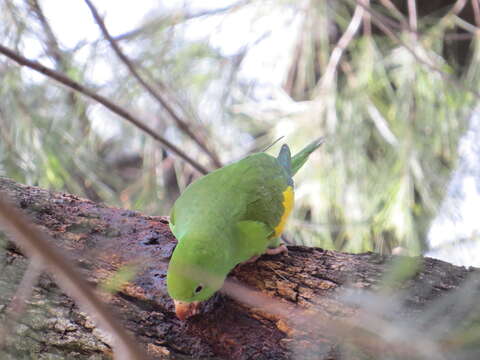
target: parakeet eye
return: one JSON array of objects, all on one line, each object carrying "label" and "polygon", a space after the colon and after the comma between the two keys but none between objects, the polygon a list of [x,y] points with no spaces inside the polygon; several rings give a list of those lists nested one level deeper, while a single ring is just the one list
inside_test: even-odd
[{"label": "parakeet eye", "polygon": [[201,291],[203,290],[203,285],[198,285],[195,290],[194,293],[197,294]]}]

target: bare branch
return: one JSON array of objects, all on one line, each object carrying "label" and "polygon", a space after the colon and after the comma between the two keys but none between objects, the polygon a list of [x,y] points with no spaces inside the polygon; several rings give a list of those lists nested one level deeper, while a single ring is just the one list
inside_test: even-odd
[{"label": "bare branch", "polygon": [[475,21],[475,25],[478,27],[480,27],[480,7],[479,0],[471,0],[474,16]]},{"label": "bare branch", "polygon": [[454,15],[453,18],[454,24],[461,28],[462,29],[470,33],[470,34],[477,35],[479,28],[467,21],[466,21],[457,15]]},{"label": "bare branch", "polygon": [[153,28],[167,24],[170,26],[174,26],[183,22],[203,17],[219,15],[236,10],[250,3],[252,0],[241,0],[237,2],[221,8],[205,10],[193,13],[186,12],[186,13],[181,12],[157,19],[144,24],[138,28],[113,37],[117,41],[129,40],[147,31],[151,28]]},{"label": "bare branch", "polygon": [[53,32],[53,31],[38,2],[38,0],[24,0],[37,17],[46,35],[46,44],[49,52],[62,71],[65,71],[65,62],[58,42],[56,37]]},{"label": "bare branch", "polygon": [[460,33],[462,34],[456,33],[452,33],[450,34],[445,34],[445,37],[444,37],[446,41],[451,41],[466,40],[470,40],[476,36],[470,33]]},{"label": "bare branch", "polygon": [[417,19],[417,13],[416,0],[408,0],[408,7],[409,23],[410,29],[416,34],[418,26]]},{"label": "bare branch", "polygon": [[26,66],[53,79],[62,84],[81,93],[86,96],[95,100],[113,112],[126,120],[139,129],[147,134],[183,159],[198,171],[204,175],[209,171],[172,143],[160,135],[147,125],[143,123],[136,117],[126,110],[103,96],[98,94],[63,74],[47,67],[35,61],[30,60],[10,49],[0,44],[0,53],[8,57],[21,65]]},{"label": "bare branch", "polygon": [[[396,15],[398,11],[399,15],[397,16],[400,20],[400,24],[390,18],[390,17],[386,16],[379,12],[377,12],[377,16],[382,19],[383,22],[387,24],[391,27],[400,30],[404,28],[408,28],[408,23],[405,19],[403,15],[399,10],[393,11],[393,9],[397,9],[396,8],[390,0],[381,0],[382,4],[390,10]],[[363,8],[370,8],[372,4],[368,3],[369,4],[362,3]],[[356,0],[354,1],[347,1],[351,3],[359,2]]]},{"label": "bare branch", "polygon": [[18,287],[16,292],[9,304],[6,311],[6,316],[0,329],[0,349],[5,345],[5,340],[16,322],[25,309],[26,301],[30,298],[35,285],[37,283],[38,279],[42,272],[43,268],[38,259],[32,259],[29,264]]},{"label": "bare branch", "polygon": [[16,293],[8,306],[7,311],[9,318],[13,323],[23,311],[25,307],[25,302],[30,298],[33,288],[42,272],[44,267],[41,263],[37,258],[33,258],[30,262],[17,289]]},{"label": "bare branch", "polygon": [[118,57],[128,69],[132,76],[136,78],[139,83],[144,87],[151,96],[159,102],[175,122],[180,130],[181,130],[197,144],[209,157],[217,168],[222,166],[216,154],[212,152],[200,138],[191,130],[189,125],[182,119],[162,96],[162,95],[153,88],[140,74],[132,62],[121,49],[109,32],[103,20],[94,5],[90,0],[84,0],[93,15],[95,21],[101,30],[102,33],[107,40]]},{"label": "bare branch", "polygon": [[28,253],[32,261],[39,261],[44,264],[48,264],[48,269],[54,274],[60,285],[72,298],[76,299],[78,305],[86,308],[89,312],[99,323],[103,328],[111,333],[114,338],[114,342],[113,346],[119,359],[147,359],[146,355],[141,351],[133,340],[118,324],[115,318],[84,279],[78,275],[78,272],[72,264],[58,250],[51,246],[50,242],[47,237],[37,228],[29,224],[22,214],[19,212],[8,202],[4,193],[0,193],[0,223],[8,232],[13,240]]},{"label": "bare branch", "polygon": [[[46,53],[53,59],[55,65],[55,69],[65,73],[69,73],[72,61],[60,47],[59,42],[38,0],[24,0],[26,4],[32,11],[37,18],[45,34]],[[67,93],[66,101],[67,105],[72,109],[72,112],[80,122],[81,131],[84,136],[93,136],[96,134],[90,131],[91,121],[87,113],[88,108],[86,102],[81,100],[80,94],[72,90]],[[86,186],[85,180],[88,175],[86,174],[72,163],[66,164],[66,166],[72,175],[72,179],[82,188],[84,192],[91,200],[98,201],[102,201],[102,198],[94,186]]]},{"label": "bare branch", "polygon": [[451,18],[455,18],[463,9],[465,6],[467,2],[467,0],[457,0],[455,3],[447,13],[439,20],[437,25],[436,26],[440,28],[444,28],[448,26]]},{"label": "bare branch", "polygon": [[[463,83],[458,81],[433,63],[431,60],[420,55],[408,44],[404,41],[382,21],[383,14],[379,16],[378,12],[371,8],[364,5],[361,0],[355,0],[356,4],[360,6],[370,13],[373,21],[386,35],[399,44],[406,48],[411,55],[420,63],[424,65],[431,70],[439,74],[444,79],[458,88],[471,93],[476,97],[480,99],[480,93],[475,89],[468,86]],[[456,15],[463,8],[461,5],[465,5],[465,0],[458,0],[449,12],[450,15]]]},{"label": "bare branch", "polygon": [[410,26],[409,25],[405,17],[402,12],[398,10],[398,9],[395,5],[391,0],[380,0],[380,1],[384,7],[388,9],[402,24],[404,28],[408,28]]},{"label": "bare branch", "polygon": [[[364,12],[363,17],[363,32],[364,36],[371,37],[372,33],[372,31],[370,15],[368,12]],[[370,4],[370,0],[364,0],[366,5],[369,6]]]},{"label": "bare branch", "polygon": [[451,9],[445,16],[444,18],[449,17],[453,15],[457,15],[462,11],[465,6],[467,2],[467,0],[457,0],[453,7]]},{"label": "bare branch", "polygon": [[[333,50],[328,62],[326,69],[320,81],[319,87],[320,91],[331,84],[335,77],[337,70],[338,65],[343,54],[345,50],[353,39],[361,24],[364,11],[362,6],[357,6],[355,10],[351,20],[345,31],[341,37]],[[365,0],[358,0],[363,1]]]}]

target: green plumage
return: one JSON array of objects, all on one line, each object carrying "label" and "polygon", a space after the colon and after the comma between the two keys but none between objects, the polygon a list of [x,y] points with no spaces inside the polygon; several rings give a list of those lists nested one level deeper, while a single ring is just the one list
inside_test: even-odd
[{"label": "green plumage", "polygon": [[190,185],[177,200],[171,212],[171,230],[179,242],[172,256],[167,276],[167,285],[170,296],[177,300],[188,302],[205,300],[221,287],[226,276],[236,265],[254,256],[263,254],[268,246],[275,246],[274,232],[285,211],[283,204],[283,193],[289,186],[293,186],[292,176],[303,164],[311,152],[320,146],[321,142],[314,142],[291,159],[288,146],[283,146],[278,158],[262,153],[253,154],[237,162],[217,170],[201,178]]},{"label": "green plumage", "polygon": [[213,231],[212,227],[217,228],[222,231],[239,221],[246,220],[262,221],[274,229],[282,214],[282,193],[288,185],[288,175],[283,171],[276,158],[264,153],[258,153],[249,156],[240,161],[217,170],[207,175],[190,185],[176,202],[171,213],[172,230],[177,238],[181,239],[189,230],[197,233],[204,231],[208,232]]}]

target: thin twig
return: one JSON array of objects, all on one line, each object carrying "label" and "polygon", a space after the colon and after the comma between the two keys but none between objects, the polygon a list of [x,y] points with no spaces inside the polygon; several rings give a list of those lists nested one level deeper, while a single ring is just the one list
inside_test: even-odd
[{"label": "thin twig", "polygon": [[453,18],[459,14],[463,9],[467,3],[468,0],[457,0],[453,6],[451,8],[437,23],[436,27],[440,29],[446,28],[450,23],[450,19]]},{"label": "thin twig", "polygon": [[279,141],[283,138],[284,138],[284,136],[280,136],[265,148],[261,151],[264,152],[265,152],[273,146]]},{"label": "thin twig", "polygon": [[380,0],[380,1],[384,7],[391,11],[391,12],[402,24],[404,28],[408,29],[409,25],[404,15],[395,5],[391,0]]},{"label": "thin twig", "polygon": [[[408,44],[404,41],[381,20],[381,18],[375,10],[370,7],[366,7],[360,0],[354,0],[356,4],[362,7],[372,15],[372,20],[387,36],[407,49],[408,52],[420,63],[424,65],[429,69],[439,74],[444,79],[458,88],[471,93],[476,97],[480,99],[480,92],[473,88],[469,87],[463,83],[458,81],[447,73],[446,73],[428,59],[426,59],[421,56]],[[461,4],[467,0],[458,0],[456,4],[448,14],[454,15],[460,11],[461,11]]]},{"label": "thin twig", "polygon": [[399,143],[398,139],[390,128],[387,120],[383,116],[376,106],[373,103],[369,98],[367,101],[367,110],[369,114],[372,121],[377,129],[377,130],[384,140],[390,145],[396,148],[398,147]]},{"label": "thin twig", "polygon": [[445,18],[449,17],[453,15],[458,15],[463,9],[466,5],[467,4],[467,0],[457,0],[455,4],[453,5],[451,9],[444,17]]},{"label": "thin twig", "polygon": [[21,281],[17,288],[17,289],[5,312],[6,316],[0,329],[0,349],[5,346],[5,342],[7,338],[21,314],[24,312],[28,299],[31,297],[34,287],[37,282],[39,277],[42,273],[43,267],[36,257],[30,261]]},{"label": "thin twig", "polygon": [[13,322],[17,319],[20,314],[24,311],[26,303],[31,296],[34,287],[38,280],[38,279],[42,272],[44,267],[41,263],[37,258],[33,258],[30,262],[27,268],[24,273],[23,277],[20,283],[17,288],[17,290],[7,308],[7,312],[9,319]]},{"label": "thin twig", "polygon": [[478,27],[480,27],[480,9],[479,0],[471,0],[474,16],[475,21],[475,25]]},{"label": "thin twig", "polygon": [[147,31],[151,28],[160,27],[163,25],[174,26],[187,21],[204,17],[220,15],[240,8],[250,3],[252,0],[242,0],[224,7],[200,11],[192,13],[188,13],[178,12],[168,16],[153,20],[147,23],[142,25],[138,28],[129,31],[113,37],[117,41],[129,40]]},{"label": "thin twig", "polygon": [[57,249],[52,246],[50,241],[40,229],[31,225],[17,209],[8,201],[5,193],[0,193],[0,223],[16,243],[27,252],[31,259],[47,265],[48,269],[55,277],[59,284],[77,303],[81,307],[85,308],[98,322],[101,327],[111,333],[114,339],[113,347],[115,351],[116,359],[147,359],[146,355],[139,348],[136,343],[126,331],[118,324],[117,319],[113,316],[105,305],[97,296],[90,286],[79,274],[78,270]]},{"label": "thin twig", "polygon": [[418,26],[417,21],[417,13],[416,0],[408,0],[408,7],[409,23],[410,29],[416,34]]},{"label": "thin twig", "polygon": [[[55,69],[64,73],[68,73],[71,68],[71,60],[60,47],[59,42],[38,0],[24,0],[26,4],[36,16],[41,26],[46,37],[46,52],[54,61]],[[95,132],[91,132],[91,121],[87,113],[87,104],[81,99],[81,95],[73,90],[67,92],[66,102],[72,112],[79,121],[81,130],[83,136],[87,136],[96,137]],[[65,166],[72,175],[71,177],[91,200],[98,202],[103,200],[96,188],[98,186],[86,186],[86,179],[89,175],[85,173],[76,166],[74,162],[68,162]]]},{"label": "thin twig", "polygon": [[140,75],[135,66],[122,50],[119,45],[109,32],[102,18],[93,4],[90,0],[84,0],[89,8],[96,23],[99,27],[103,35],[107,40],[117,56],[128,69],[132,75],[145,89],[154,99],[158,101],[175,122],[180,130],[181,130],[197,144],[209,157],[217,168],[222,166],[222,165],[216,154],[212,152],[200,138],[191,130],[189,125],[181,118],[163,97],[160,93],[159,93]]},{"label": "thin twig", "polygon": [[455,25],[468,32],[475,35],[479,33],[478,32],[479,28],[469,22],[466,21],[457,15],[454,15],[453,17]]},{"label": "thin twig", "polygon": [[10,126],[11,123],[6,120],[6,117],[3,112],[2,108],[0,108],[0,137],[3,142],[4,148],[6,149],[6,153],[9,153],[16,166],[21,166],[26,163],[25,159],[19,154],[18,150],[18,146],[15,146]]},{"label": "thin twig", "polygon": [[0,44],[0,53],[8,57],[21,65],[26,66],[53,79],[62,84],[81,93],[86,96],[95,100],[113,112],[126,120],[139,129],[147,134],[183,159],[198,171],[204,175],[209,171],[172,143],[160,135],[147,125],[143,123],[136,117],[126,110],[103,96],[98,94],[59,72],[49,68],[35,61],[26,58],[12,50]]},{"label": "thin twig", "polygon": [[[400,19],[400,24],[395,21],[389,17],[384,15],[381,13],[377,12],[377,16],[381,18],[383,22],[387,24],[391,27],[400,30],[406,28],[408,28],[408,22],[405,21]],[[366,8],[370,8],[371,4],[366,5],[365,3],[362,3],[364,9]],[[388,4],[391,2],[389,0],[381,0],[383,4],[384,1]],[[384,6],[386,6],[385,3]]]},{"label": "thin twig", "polygon": [[46,44],[49,52],[57,64],[58,68],[64,71],[66,66],[63,55],[56,37],[53,32],[53,31],[38,2],[38,0],[25,0],[26,3],[34,13],[37,17],[46,35]]},{"label": "thin twig", "polygon": [[[369,37],[371,37],[372,33],[372,31],[370,15],[368,12],[364,12],[363,17],[363,32],[364,36]],[[370,0],[364,0],[366,5],[369,6],[370,4]]]},{"label": "thin twig", "polygon": [[450,34],[445,34],[444,39],[447,41],[453,41],[466,40],[470,40],[474,38],[476,36],[470,33],[452,33]]},{"label": "thin twig", "polygon": [[[341,37],[333,50],[328,62],[326,69],[320,81],[319,85],[320,93],[322,93],[322,89],[329,86],[334,80],[338,65],[343,54],[345,50],[348,46],[354,37],[360,26],[364,12],[363,7],[357,5],[351,20],[345,31]],[[365,0],[358,0],[363,1]]]}]

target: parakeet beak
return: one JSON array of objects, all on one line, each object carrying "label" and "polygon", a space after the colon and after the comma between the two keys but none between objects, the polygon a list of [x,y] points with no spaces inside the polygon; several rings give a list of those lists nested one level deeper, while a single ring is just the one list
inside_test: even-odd
[{"label": "parakeet beak", "polygon": [[191,302],[187,302],[176,300],[174,300],[176,316],[182,321],[190,317],[199,313],[200,306],[200,302],[199,301]]}]

